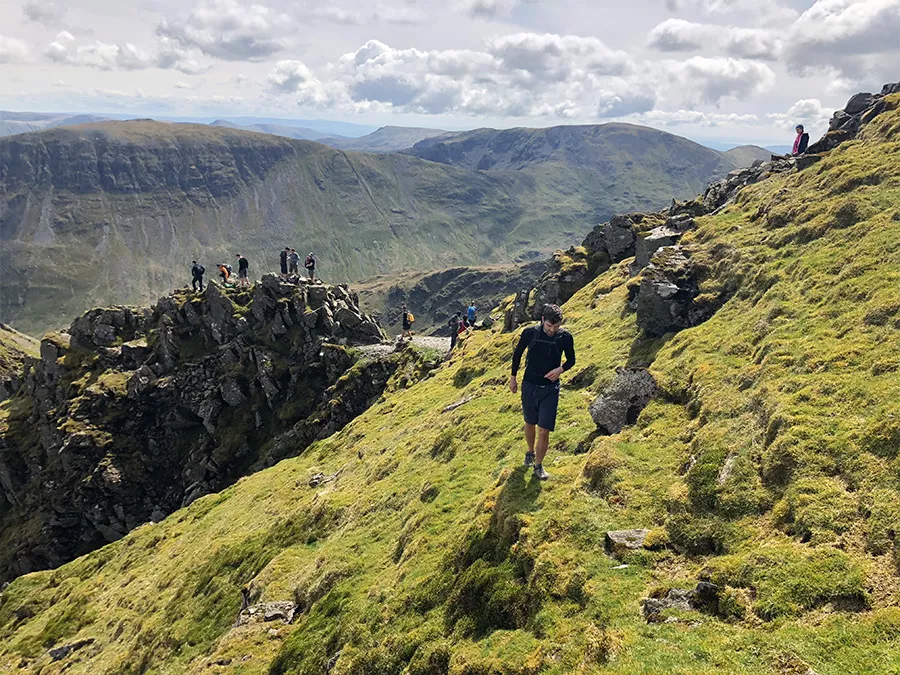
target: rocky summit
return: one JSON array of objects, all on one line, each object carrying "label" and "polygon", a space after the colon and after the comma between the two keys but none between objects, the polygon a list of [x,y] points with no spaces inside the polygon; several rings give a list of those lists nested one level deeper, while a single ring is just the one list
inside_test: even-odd
[{"label": "rocky summit", "polygon": [[401,362],[411,358],[398,356],[361,361],[353,346],[380,342],[381,328],[359,310],[357,296],[344,286],[285,282],[268,275],[250,291],[237,291],[210,284],[203,293],[182,292],[162,298],[153,308],[119,307],[92,310],[75,320],[66,333],[48,333],[40,343],[40,357],[30,360],[17,386],[20,393],[4,414],[0,447],[0,500],[3,518],[0,575],[7,577],[59,564],[119,538],[143,522],[156,521],[206,494],[223,489],[241,476],[303,450],[308,444],[341,428],[380,395]]},{"label": "rocky summit", "polygon": [[[862,117],[853,137],[801,159],[778,157],[722,178],[699,197],[650,211],[614,213],[573,248],[558,251],[545,274],[499,305],[494,326],[464,334],[446,359],[410,344],[352,346],[379,338],[349,289],[285,284],[270,276],[250,291],[179,292],[149,309],[95,309],[74,322],[67,336],[48,335],[14,395],[3,403],[2,545],[10,581],[0,595],[0,671],[31,673],[198,673],[474,675],[891,673],[900,670],[900,554],[896,534],[900,525],[900,293],[900,93],[853,99],[844,112]],[[560,301],[578,358],[564,375],[556,428],[544,464],[552,478],[541,482],[525,467],[520,404],[508,387],[511,351],[540,302]],[[11,565],[54,564],[47,551],[110,542],[53,569],[18,575]]]}]

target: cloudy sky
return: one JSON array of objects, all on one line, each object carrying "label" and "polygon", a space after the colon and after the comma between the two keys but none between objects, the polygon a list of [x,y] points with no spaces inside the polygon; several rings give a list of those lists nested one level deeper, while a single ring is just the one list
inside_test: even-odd
[{"label": "cloudy sky", "polygon": [[830,114],[858,90],[879,90],[884,82],[900,80],[900,0],[335,0],[4,0],[0,5],[0,108],[9,110],[113,112],[135,114],[325,118],[369,124],[417,125],[453,129],[626,121],[650,125],[703,141],[790,143],[794,124],[805,123],[815,138],[823,132]]}]

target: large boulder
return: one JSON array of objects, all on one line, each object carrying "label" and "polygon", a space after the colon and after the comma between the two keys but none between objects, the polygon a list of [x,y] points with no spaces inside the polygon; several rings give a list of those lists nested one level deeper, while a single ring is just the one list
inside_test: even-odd
[{"label": "large boulder", "polygon": [[645,368],[618,368],[615,380],[590,404],[589,411],[598,431],[604,434],[618,434],[626,425],[635,424],[640,413],[657,394],[658,388],[652,375]]}]

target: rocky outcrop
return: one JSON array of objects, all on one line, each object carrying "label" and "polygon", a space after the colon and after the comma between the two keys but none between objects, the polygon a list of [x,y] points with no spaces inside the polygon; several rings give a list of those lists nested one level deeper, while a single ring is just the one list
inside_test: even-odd
[{"label": "rocky outcrop", "polygon": [[701,293],[701,284],[710,273],[707,257],[694,249],[677,246],[671,246],[660,250],[643,272],[640,281],[630,289],[629,305],[637,313],[637,323],[646,337],[655,337],[698,325],[710,318],[728,297],[724,290],[715,294]]},{"label": "rocky outcrop", "polygon": [[[48,334],[41,342],[40,355],[25,371],[18,404],[4,420],[0,454],[0,578],[59,564],[118,538],[140,523],[158,519],[208,493],[221,489],[249,471],[302,451],[310,443],[338,430],[376,400],[399,365],[415,358],[415,353],[370,360],[357,366],[349,347],[381,341],[381,330],[371,318],[360,312],[356,295],[344,286],[288,285],[269,275],[250,291],[223,290],[211,284],[203,294],[180,293],[160,299],[153,309],[120,307],[92,310],[74,321],[67,334]],[[269,440],[288,433],[273,453]]]},{"label": "rocky outcrop", "polygon": [[888,108],[884,99],[890,95],[900,93],[900,82],[884,84],[880,93],[875,94],[867,93],[859,93],[851,97],[843,109],[835,112],[829,123],[829,129],[823,137],[808,147],[807,154],[812,155],[829,151],[846,141],[855,138],[864,125],[870,122]]},{"label": "rocky outcrop", "polygon": [[589,411],[600,433],[608,435],[618,433],[627,425],[634,424],[642,411],[657,393],[657,385],[651,374],[645,368],[618,368],[613,382],[590,404]]}]

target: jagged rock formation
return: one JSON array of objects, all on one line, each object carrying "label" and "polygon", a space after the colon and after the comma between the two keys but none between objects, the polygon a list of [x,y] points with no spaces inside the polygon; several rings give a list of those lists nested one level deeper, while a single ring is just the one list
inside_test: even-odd
[{"label": "jagged rock formation", "polygon": [[[347,346],[380,341],[382,332],[373,320],[359,311],[358,297],[346,287],[301,283],[298,287],[268,275],[250,291],[228,291],[211,284],[203,294],[182,293],[162,298],[153,308],[119,307],[93,310],[75,320],[66,334],[48,334],[40,343],[40,357],[26,368],[19,397],[0,421],[0,516],[3,524],[0,551],[0,578],[58,564],[118,538],[141,523],[158,519],[207,493],[221,489],[248,472],[300,452],[313,441],[337,431],[377,399],[400,363],[415,357],[398,355],[357,364]],[[281,433],[288,434],[274,443],[269,440]]]},{"label": "jagged rock formation", "polygon": [[900,93],[900,82],[884,84],[880,93],[875,94],[867,93],[859,93],[850,98],[844,109],[835,112],[829,123],[829,129],[821,139],[808,147],[807,154],[812,155],[829,151],[844,142],[857,136],[861,128],[886,110],[885,97],[894,94]]}]

